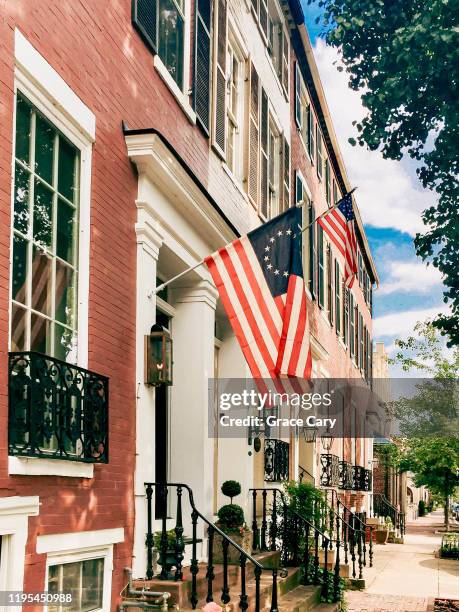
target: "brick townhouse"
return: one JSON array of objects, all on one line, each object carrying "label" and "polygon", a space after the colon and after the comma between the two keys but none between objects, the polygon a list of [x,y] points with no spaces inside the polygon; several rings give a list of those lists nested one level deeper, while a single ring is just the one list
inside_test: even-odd
[{"label": "brick townhouse", "polygon": [[[252,489],[302,476],[333,490],[354,509],[367,510],[372,449],[361,427],[324,449],[318,440],[270,435],[263,448],[255,448],[253,431],[238,440],[210,436],[208,378],[246,378],[247,368],[208,271],[201,265],[156,295],[150,290],[200,261],[206,255],[302,200],[305,222],[318,215],[350,190],[298,1],[231,0],[119,0],[107,3],[9,0],[0,4],[0,332],[0,530],[1,542],[0,585],[3,590],[48,591],[72,590],[74,610],[116,610],[126,583],[125,567],[138,579],[152,574],[152,531],[175,526],[169,517],[172,500],[157,497],[154,482],[184,483],[192,489],[195,506],[210,521],[221,504],[220,483],[230,478],[242,482],[241,503],[248,517]],[[371,380],[371,294],[377,276],[361,221],[358,216],[359,272],[352,291],[343,291],[343,259],[318,228],[304,235],[304,265],[312,334],[313,373],[316,377]],[[173,345],[173,370],[150,371],[145,353],[159,340]],[[206,559],[206,529],[198,527],[199,559]],[[189,512],[184,510],[185,534],[194,531]],[[273,456],[282,453],[273,473]],[[186,547],[185,565],[192,554]]]}]

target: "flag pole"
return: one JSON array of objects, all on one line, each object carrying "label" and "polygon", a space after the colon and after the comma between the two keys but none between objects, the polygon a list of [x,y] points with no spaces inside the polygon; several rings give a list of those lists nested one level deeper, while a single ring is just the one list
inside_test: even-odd
[{"label": "flag pole", "polygon": [[[173,282],[177,280],[186,274],[194,270],[205,263],[205,259],[203,258],[195,264],[187,268],[178,274],[159,285],[153,288],[148,291],[147,296],[150,299],[155,295],[166,287]],[[341,200],[338,203],[328,209],[323,214],[316,218],[313,223],[329,212],[333,209],[337,207]],[[300,200],[296,205],[296,207],[300,207],[304,206],[306,202],[305,200]],[[312,223],[301,229],[302,234]],[[356,188],[355,188],[345,195],[349,195],[354,192]]]},{"label": "flag pole", "polygon": [[320,215],[317,217],[311,222],[302,228],[300,226],[300,233],[304,233],[304,231],[305,231],[319,220],[328,214],[328,213],[337,208],[345,197],[352,194],[357,188],[358,187],[354,187],[352,190],[347,193],[335,204],[329,208]]}]

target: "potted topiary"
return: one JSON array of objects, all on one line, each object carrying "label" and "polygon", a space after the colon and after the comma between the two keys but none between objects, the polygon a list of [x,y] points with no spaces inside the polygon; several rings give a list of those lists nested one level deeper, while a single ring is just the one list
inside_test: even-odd
[{"label": "potted topiary", "polygon": [[380,522],[377,526],[375,534],[377,544],[386,544],[388,537],[389,533],[389,529],[387,524],[384,522]]},{"label": "potted topiary", "polygon": [[[226,481],[221,488],[222,493],[231,499],[231,503],[222,506],[218,512],[218,520],[216,524],[230,539],[241,547],[245,551],[250,552],[252,540],[252,532],[246,527],[244,516],[244,512],[241,506],[232,503],[233,498],[241,493],[241,487],[239,483],[235,481]],[[219,534],[215,532],[213,546],[213,559],[214,563],[223,563],[223,537]],[[238,564],[240,560],[240,553],[231,543],[228,547],[228,554],[227,559],[229,564]]]}]

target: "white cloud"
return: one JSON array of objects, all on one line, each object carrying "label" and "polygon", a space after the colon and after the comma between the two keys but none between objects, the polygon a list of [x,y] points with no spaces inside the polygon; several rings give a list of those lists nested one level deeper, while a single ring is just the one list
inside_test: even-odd
[{"label": "white cloud", "polygon": [[375,318],[373,322],[373,332],[375,337],[387,337],[391,338],[400,337],[404,337],[408,335],[412,332],[414,327],[417,322],[432,318],[441,313],[449,313],[449,308],[444,303],[438,306],[426,309],[419,309],[396,312],[391,313]]},{"label": "white cloud", "polygon": [[361,119],[365,113],[359,94],[348,87],[346,72],[338,72],[335,64],[339,58],[337,50],[329,46],[321,39],[317,39],[314,49],[315,56],[345,163],[352,185],[358,186],[356,197],[364,223],[381,228],[391,227],[412,235],[425,229],[421,219],[421,214],[423,210],[434,203],[435,197],[431,192],[422,189],[416,176],[412,160],[408,159],[400,161],[385,160],[379,151],[369,151],[363,147],[349,145],[348,137],[355,137],[357,133],[352,121]]},{"label": "white cloud", "polygon": [[427,266],[421,262],[395,261],[390,261],[387,267],[387,276],[378,291],[378,295],[387,295],[398,291],[408,293],[428,293],[436,286],[441,285],[442,281],[442,277],[438,270],[432,266]]}]

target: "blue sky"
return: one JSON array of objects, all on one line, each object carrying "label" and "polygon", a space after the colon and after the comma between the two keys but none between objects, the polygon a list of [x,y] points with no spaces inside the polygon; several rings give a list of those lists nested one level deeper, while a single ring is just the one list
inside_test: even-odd
[{"label": "blue sky", "polygon": [[321,27],[314,22],[320,11],[315,3],[309,6],[303,1],[303,8],[308,29],[332,118],[351,184],[357,186],[356,199],[358,204],[381,281],[380,288],[374,292],[374,340],[383,340],[390,355],[393,350],[394,339],[408,335],[417,321],[426,319],[445,309],[442,299],[442,287],[440,275],[431,266],[427,267],[415,254],[413,239],[416,232],[423,230],[421,211],[435,202],[434,194],[422,189],[415,174],[415,164],[409,158],[400,161],[384,160],[379,152],[371,152],[359,147],[351,147],[346,139],[356,134],[351,121],[362,118],[364,112],[359,95],[348,88],[345,73],[337,72],[334,62],[340,58],[335,50],[327,46],[319,36]]}]

